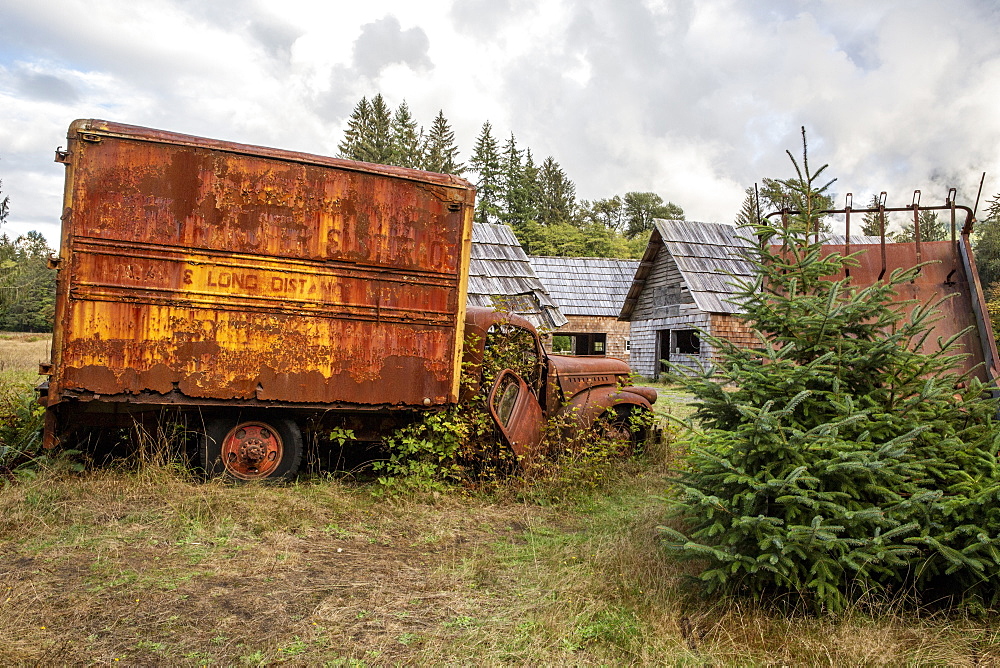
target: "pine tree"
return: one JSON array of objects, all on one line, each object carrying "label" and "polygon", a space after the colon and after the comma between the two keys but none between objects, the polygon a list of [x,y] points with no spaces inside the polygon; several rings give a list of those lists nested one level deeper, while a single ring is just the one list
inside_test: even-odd
[{"label": "pine tree", "polygon": [[366,97],[362,97],[353,110],[348,121],[348,126],[341,142],[337,145],[340,157],[353,160],[365,160],[367,156],[366,146],[371,130],[372,117],[370,105]]},{"label": "pine tree", "polygon": [[393,154],[391,127],[391,114],[381,94],[377,94],[370,103],[364,96],[352,112],[343,139],[338,146],[341,157],[354,160],[380,164],[392,164]]},{"label": "pine tree", "polygon": [[454,133],[440,109],[424,142],[422,153],[422,169],[434,172],[461,175],[465,172],[465,166],[458,161],[458,149],[455,143]]},{"label": "pine tree", "polygon": [[[9,208],[10,200],[9,196],[3,196],[0,200],[0,225],[7,221],[6,220],[9,214]],[[2,180],[0,180],[0,194],[2,194]]]},{"label": "pine tree", "polygon": [[371,117],[370,130],[366,146],[369,154],[365,161],[380,164],[391,164],[394,157],[391,113],[389,108],[381,94],[377,94],[371,101]]},{"label": "pine tree", "polygon": [[0,331],[51,332],[54,320],[55,288],[55,270],[48,268],[47,261],[49,254],[53,252],[42,234],[36,231],[31,231],[12,242],[6,235],[0,236],[0,314]]},{"label": "pine tree", "polygon": [[854,286],[843,270],[857,260],[822,253],[810,233],[825,193],[804,158],[802,168],[793,160],[801,185],[796,206],[806,213],[790,221],[788,230],[764,226],[753,228],[762,242],[747,249],[760,275],[737,286],[745,320],[759,335],[759,346],[743,349],[721,339],[704,337],[722,356],[715,377],[681,378],[698,396],[700,429],[691,436],[689,460],[677,484],[687,532],[663,528],[668,546],[709,563],[701,577],[711,590],[795,600],[818,610],[838,610],[862,595],[911,591],[925,601],[947,599],[992,607],[1000,601],[1000,470],[995,454],[1000,443],[995,401],[988,398],[979,380],[956,373],[955,340],[933,342],[928,333],[938,316],[933,305],[913,305],[898,301],[895,288],[912,280],[917,271],[896,271],[887,281],[868,286]]},{"label": "pine tree", "polygon": [[[921,241],[942,241],[950,239],[950,226],[940,220],[937,212],[923,210],[918,213],[919,228]],[[892,234],[892,240],[896,242],[914,242],[916,237],[914,225],[911,216],[908,223],[902,226],[900,230]]]},{"label": "pine tree", "polygon": [[986,213],[982,221],[978,224],[974,240],[974,251],[981,284],[986,287],[1000,282],[1000,194],[997,194],[990,202]]},{"label": "pine tree", "polygon": [[[877,210],[880,204],[880,200],[879,196],[873,194],[867,206],[868,211],[864,212],[861,228],[861,234],[869,236],[879,237],[882,233],[883,220]],[[885,224],[887,230],[888,228],[888,220],[887,215],[883,213],[885,217]]]},{"label": "pine tree", "polygon": [[[803,205],[802,198],[803,183],[801,177],[786,179],[763,178],[759,187],[746,189],[743,203],[735,221],[737,225],[749,225],[756,224],[755,215],[758,220],[767,221],[773,226],[782,226],[781,216],[767,216],[770,214],[784,210],[797,210]],[[816,211],[827,210],[833,208],[833,198],[825,192],[817,196],[812,205],[816,207]],[[820,232],[831,232],[831,227],[825,217],[818,217]],[[805,132],[803,128],[803,141],[805,144]],[[834,183],[830,181],[827,185]]]},{"label": "pine tree", "polygon": [[477,174],[476,186],[477,192],[477,199],[475,219],[481,223],[495,223],[499,221],[501,210],[501,201],[503,186],[503,176],[500,161],[499,146],[497,141],[492,135],[492,129],[490,124],[487,120],[483,125],[473,150],[469,163],[469,169]]},{"label": "pine tree", "polygon": [[560,224],[571,224],[574,220],[575,196],[575,186],[552,156],[548,156],[538,170],[538,222],[543,225],[550,226]]},{"label": "pine tree", "polygon": [[748,187],[745,191],[745,197],[740,210],[734,222],[737,227],[746,227],[764,224],[764,215],[770,211],[763,211],[764,204],[760,200],[758,187]]},{"label": "pine tree", "polygon": [[422,130],[418,131],[418,124],[412,116],[407,104],[404,100],[397,109],[393,117],[391,126],[392,148],[392,164],[403,167],[418,168],[422,165],[421,147],[422,141]]},{"label": "pine tree", "polygon": [[500,218],[503,223],[511,226],[515,232],[524,228],[527,222],[534,219],[537,215],[532,200],[534,185],[529,179],[524,162],[524,151],[518,148],[515,137],[512,133],[502,149],[501,158],[502,179],[501,212]]},{"label": "pine tree", "polygon": [[530,148],[526,148],[524,156],[523,175],[523,180],[526,191],[527,200],[525,216],[526,220],[536,221],[540,218],[541,196],[541,189],[539,181],[539,169],[535,164]]}]

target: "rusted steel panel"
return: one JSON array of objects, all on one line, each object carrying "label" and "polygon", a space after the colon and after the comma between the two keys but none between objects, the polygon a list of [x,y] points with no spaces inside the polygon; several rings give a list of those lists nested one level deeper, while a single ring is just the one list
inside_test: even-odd
[{"label": "rusted steel panel", "polygon": [[71,396],[122,399],[154,393],[176,399],[250,399],[292,404],[341,402],[363,406],[444,404],[457,401],[474,189],[456,177],[234,144],[97,121],[77,121],[70,129],[70,145],[50,403]]},{"label": "rusted steel panel", "polygon": [[[851,253],[858,252],[859,267],[849,269],[853,285],[863,287],[888,278],[896,268],[909,269],[923,262],[927,263],[913,281],[896,286],[899,302],[912,300],[918,304],[925,304],[953,294],[940,305],[941,317],[934,325],[932,333],[924,347],[929,351],[935,347],[938,337],[946,339],[968,328],[958,341],[961,346],[958,352],[966,356],[957,367],[961,371],[975,370],[975,375],[985,383],[993,377],[985,363],[984,347],[995,346],[991,332],[981,333],[976,317],[973,300],[977,298],[970,284],[970,279],[963,267],[959,248],[954,244],[961,243],[961,239],[955,242],[945,241],[915,243],[888,243],[884,245],[886,259],[883,273],[882,244],[850,244]],[[845,253],[845,247],[838,245],[823,245],[823,253]]]},{"label": "rusted steel panel", "polygon": [[612,358],[551,355],[548,362],[555,372],[550,374],[557,377],[559,385],[566,400],[581,392],[593,387],[608,385],[615,386],[627,379],[630,374],[630,369],[628,363]]}]

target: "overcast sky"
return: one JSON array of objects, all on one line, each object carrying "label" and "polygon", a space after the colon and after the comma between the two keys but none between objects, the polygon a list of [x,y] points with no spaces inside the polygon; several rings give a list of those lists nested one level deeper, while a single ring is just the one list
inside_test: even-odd
[{"label": "overcast sky", "polygon": [[890,206],[907,205],[918,187],[925,203],[943,203],[948,187],[958,187],[959,203],[972,205],[982,172],[987,172],[984,200],[1000,191],[1000,4],[995,0],[841,0],[826,2],[799,0],[399,0],[358,2],[303,0],[0,0],[0,179],[12,202],[7,234],[38,230],[57,243],[64,168],[51,160],[73,118],[97,118],[246,143],[333,155],[351,109],[360,98],[381,92],[392,107],[404,100],[425,127],[441,109],[453,126],[464,161],[483,122],[489,120],[499,138],[513,133],[539,160],[551,154],[577,184],[578,198],[595,199],[635,190],[655,192],[683,207],[689,220],[732,222],[746,188],[763,177],[790,176],[786,148],[798,153],[800,125],[809,131],[811,163],[829,163],[839,201],[850,190],[858,206],[873,192],[888,191]]}]

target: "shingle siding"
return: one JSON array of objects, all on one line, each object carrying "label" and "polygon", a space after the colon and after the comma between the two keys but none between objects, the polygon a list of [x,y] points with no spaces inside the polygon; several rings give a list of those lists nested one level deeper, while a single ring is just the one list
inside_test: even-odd
[{"label": "shingle siding", "polygon": [[[575,334],[602,333],[606,334],[606,350],[605,355],[628,361],[631,354],[626,349],[626,341],[630,339],[630,328],[629,323],[620,321],[616,318],[587,316],[579,316],[569,315],[567,324],[552,332],[553,336],[563,334]],[[547,351],[552,353],[552,336],[546,336],[543,342]]]},{"label": "shingle siding", "polygon": [[740,231],[731,226],[689,221],[657,221],[646,252],[621,312],[621,318],[630,321],[631,354],[629,362],[634,371],[644,376],[659,376],[662,351],[660,337],[669,336],[665,358],[673,365],[699,371],[711,366],[716,361],[716,350],[700,336],[698,353],[680,353],[677,338],[678,331],[693,330],[732,340],[738,345],[751,345],[753,340],[749,329],[734,314],[739,312],[739,305],[733,301],[736,281],[751,279],[754,273],[753,265],[743,253],[749,242],[740,238]]}]

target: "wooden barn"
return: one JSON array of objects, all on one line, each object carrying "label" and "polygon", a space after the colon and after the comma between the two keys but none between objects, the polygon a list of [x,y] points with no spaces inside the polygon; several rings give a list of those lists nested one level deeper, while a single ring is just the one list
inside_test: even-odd
[{"label": "wooden barn", "polygon": [[541,330],[551,331],[565,324],[567,320],[535,274],[527,255],[516,238],[511,228],[505,225],[474,223],[473,229],[467,303],[472,306],[480,306],[513,312],[525,317]]},{"label": "wooden barn", "polygon": [[628,361],[630,354],[630,334],[629,323],[618,320],[621,308],[640,261],[610,258],[566,257],[529,256],[533,270],[569,322],[554,331],[552,337],[545,342],[551,352],[576,355],[605,355]]},{"label": "wooden barn", "polygon": [[[715,359],[715,351],[698,333],[703,332],[715,337],[727,339],[739,346],[752,347],[758,341],[738,315],[741,309],[734,301],[733,281],[752,278],[755,269],[744,253],[750,244],[744,237],[748,232],[726,224],[656,219],[655,226],[620,312],[620,319],[630,323],[631,353],[629,360],[632,370],[644,376],[655,378],[668,368],[665,362],[694,370],[707,369]],[[879,238],[851,235],[852,244],[879,244]],[[828,234],[824,243],[832,245],[844,244],[845,236]]]},{"label": "wooden barn", "polygon": [[737,316],[739,306],[731,302],[734,292],[731,282],[737,277],[750,278],[754,272],[753,265],[740,254],[749,243],[740,238],[740,231],[732,225],[671,220],[655,220],[655,227],[620,311],[620,319],[631,323],[630,367],[638,374],[656,379],[666,368],[665,361],[697,371],[710,366],[714,358],[713,348],[700,338],[699,330],[718,337],[724,337],[739,345],[753,345],[754,339],[749,329]]}]

